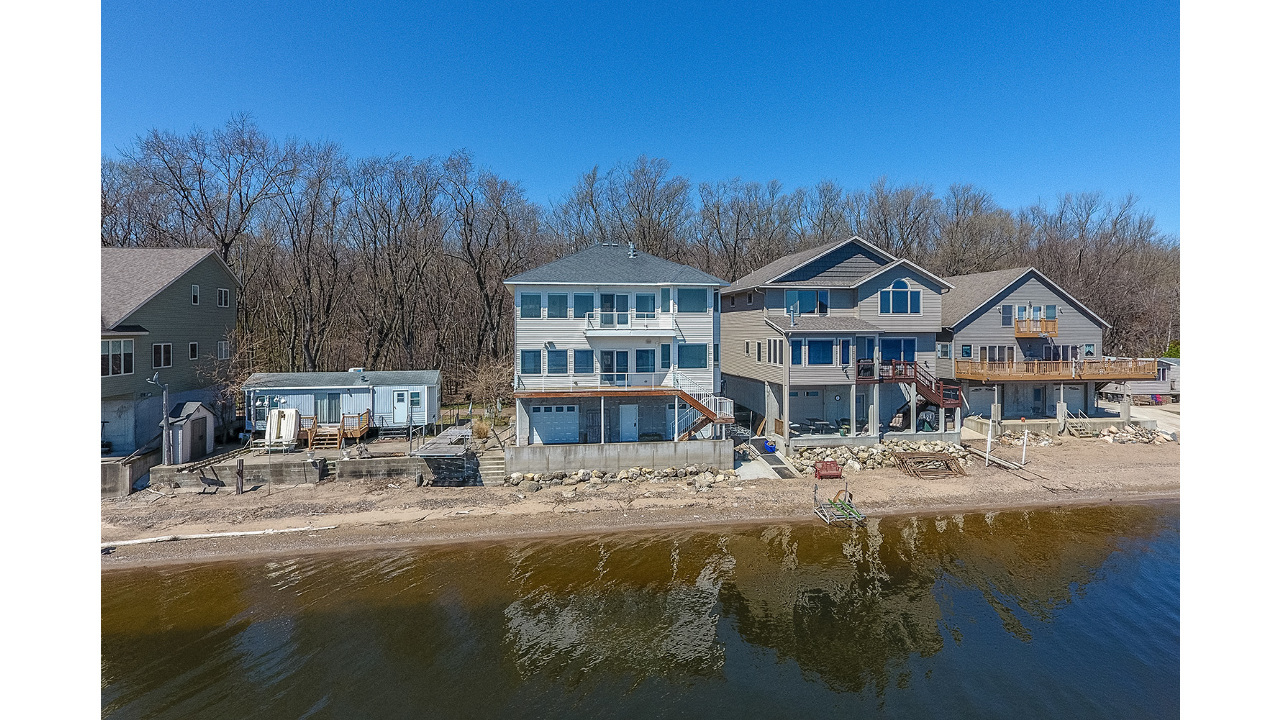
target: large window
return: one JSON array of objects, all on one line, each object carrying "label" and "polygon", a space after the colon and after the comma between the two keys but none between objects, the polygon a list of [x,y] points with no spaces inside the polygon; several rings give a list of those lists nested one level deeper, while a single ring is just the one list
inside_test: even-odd
[{"label": "large window", "polygon": [[833,365],[833,340],[818,340],[812,339],[808,341],[808,365]]},{"label": "large window", "polygon": [[590,293],[573,293],[573,312],[575,318],[585,318],[594,310],[594,294]]},{"label": "large window", "polygon": [[[677,345],[677,364],[680,369],[690,369],[707,368],[708,355],[706,344],[682,344]],[[683,303],[681,303],[679,308],[683,309]]]},{"label": "large window", "polygon": [[541,295],[536,293],[521,293],[521,300],[520,317],[524,319],[541,318]]},{"label": "large window", "polygon": [[642,318],[651,319],[656,317],[656,295],[652,293],[641,293],[636,295],[636,318]]},{"label": "large window", "polygon": [[568,374],[568,350],[547,350],[547,374]]},{"label": "large window", "polygon": [[226,288],[217,288],[217,307],[230,307],[231,290]]},{"label": "large window", "polygon": [[921,314],[921,290],[911,290],[905,279],[900,279],[893,282],[890,289],[881,290],[879,294],[880,314]]},{"label": "large window", "polygon": [[629,324],[629,295],[621,294],[609,294],[601,293],[600,298],[600,323],[601,327],[620,326],[625,326]]},{"label": "large window", "polygon": [[521,374],[541,374],[541,350],[521,350]]},{"label": "large window", "polygon": [[804,344],[802,340],[791,340],[790,345],[791,355],[790,364],[794,366],[798,366],[803,364],[803,350]]},{"label": "large window", "polygon": [[671,288],[662,288],[660,292],[661,294],[661,312],[670,312],[671,300]]},{"label": "large window", "polygon": [[665,343],[661,345],[661,369],[670,369],[671,365],[671,343]]},{"label": "large window", "polygon": [[134,340],[102,340],[101,344],[102,360],[102,376],[125,375],[133,373],[134,354]]},{"label": "large window", "polygon": [[574,374],[590,374],[594,372],[594,354],[592,350],[588,349],[578,349],[574,350],[573,361],[574,364],[573,369]]},{"label": "large window", "polygon": [[843,366],[847,366],[851,364],[851,357],[852,341],[849,339],[842,339],[840,342],[840,364]]},{"label": "large window", "polygon": [[679,288],[677,291],[677,310],[679,314],[698,313],[704,313],[708,310],[707,291],[705,288]]},{"label": "large window", "polygon": [[547,299],[547,318],[568,318],[568,294],[548,294]]},{"label": "large window", "polygon": [[217,341],[217,360],[230,360],[230,342],[225,340]]},{"label": "large window", "polygon": [[1057,320],[1057,305],[1045,305],[1045,320]]},{"label": "large window", "polygon": [[656,371],[656,349],[638,349],[636,352],[636,372],[641,373],[652,373]]},{"label": "large window", "polygon": [[172,366],[172,345],[168,343],[153,344],[153,354],[152,369],[167,368]]},{"label": "large window", "polygon": [[1001,319],[1001,327],[1013,327],[1013,305],[1000,305]]},{"label": "large window", "polygon": [[785,295],[786,311],[793,314],[826,315],[828,311],[828,301],[829,293],[825,290],[787,290]]}]

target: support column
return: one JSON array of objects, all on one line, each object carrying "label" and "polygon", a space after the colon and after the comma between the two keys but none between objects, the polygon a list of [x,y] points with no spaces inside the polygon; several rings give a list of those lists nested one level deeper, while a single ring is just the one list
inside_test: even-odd
[{"label": "support column", "polygon": [[916,388],[914,383],[905,384],[910,406],[910,427],[909,432],[913,433],[917,433],[917,415],[918,411],[917,406],[918,405]]},{"label": "support column", "polygon": [[605,444],[605,408],[604,397],[601,395],[600,404],[600,431],[601,437],[600,444]]},{"label": "support column", "polygon": [[1058,427],[1058,433],[1061,434],[1066,428],[1067,407],[1065,401],[1065,385],[1059,382],[1059,397],[1056,406],[1056,416]]},{"label": "support column", "polygon": [[789,400],[790,396],[789,387],[789,383],[784,383],[782,387],[782,398],[783,402],[782,409],[782,435],[784,442],[789,441],[790,431],[789,427],[790,425],[789,418],[790,404]]},{"label": "support column", "polygon": [[855,382],[850,386],[849,397],[849,416],[850,418],[849,437],[856,435],[857,421],[857,415],[856,413],[857,401],[856,369],[855,372]]},{"label": "support column", "polygon": [[880,434],[880,393],[881,383],[876,383],[871,386],[871,401],[868,413],[868,433],[878,439]]},{"label": "support column", "polygon": [[1095,400],[1096,386],[1094,381],[1087,381],[1085,391],[1085,414],[1089,416],[1093,416],[1096,409],[1096,398]]},{"label": "support column", "polygon": [[1002,407],[1000,403],[1000,384],[994,385],[994,393],[995,401],[991,407],[991,417],[990,422],[992,426],[992,434],[999,434],[1000,430],[1000,421],[1002,417]]},{"label": "support column", "polygon": [[1128,424],[1130,420],[1131,396],[1126,389],[1125,395],[1123,397],[1120,407],[1120,420],[1122,424]]},{"label": "support column", "polygon": [[515,420],[515,443],[516,447],[521,447],[521,414],[523,403],[522,399],[516,398],[515,401],[516,406],[514,410]]}]

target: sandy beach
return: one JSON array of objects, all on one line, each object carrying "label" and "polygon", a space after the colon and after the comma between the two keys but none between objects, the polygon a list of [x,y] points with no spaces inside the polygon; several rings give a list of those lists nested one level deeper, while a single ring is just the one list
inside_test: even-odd
[{"label": "sandy beach", "polygon": [[[187,540],[116,547],[102,558],[102,570],[166,564],[204,562],[264,555],[316,553],[527,537],[576,536],[624,530],[807,520],[821,522],[813,513],[813,477],[788,480],[747,480],[739,487],[719,487],[700,493],[680,482],[617,482],[597,487],[552,487],[526,494],[513,487],[420,487],[392,480],[261,487],[237,497],[228,487],[215,494],[159,494],[148,490],[101,502],[101,539],[105,543],[162,536],[332,526],[336,528],[282,534]],[[1178,443],[1112,445],[1099,440],[1064,437],[1059,445],[1029,448],[1027,472],[1021,477],[972,457],[964,477],[923,482],[892,468],[845,473],[845,479],[818,481],[820,495],[825,499],[847,484],[859,508],[868,516],[947,514],[1004,509],[1175,500],[1180,496]],[[1018,461],[1020,448],[1001,447],[994,454]]]}]

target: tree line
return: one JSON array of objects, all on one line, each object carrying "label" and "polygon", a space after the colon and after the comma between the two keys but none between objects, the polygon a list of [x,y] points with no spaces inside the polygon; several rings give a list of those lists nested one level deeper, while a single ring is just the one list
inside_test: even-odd
[{"label": "tree line", "polygon": [[942,193],[925,184],[891,184],[886,178],[852,191],[829,180],[787,192],[781,183],[734,179],[694,184],[662,159],[646,157],[584,172],[561,199],[545,205],[529,201],[519,183],[484,168],[466,151],[422,159],[398,156],[351,158],[336,143],[272,139],[242,114],[214,131],[173,132],[152,130],[102,164],[102,245],[116,247],[209,247],[215,249],[243,281],[236,339],[236,366],[244,372],[428,368],[442,370],[448,390],[456,391],[479,366],[510,363],[514,307],[502,280],[593,243],[635,243],[637,248],[732,281],[781,256],[854,234],[943,276],[1034,265],[1113,324],[1104,337],[1104,353],[1157,356],[1179,338],[1179,247],[1130,196],[1112,200],[1099,193],[1062,194],[1054,201],[1011,210],[998,205],[988,192],[969,184],[953,184]]}]

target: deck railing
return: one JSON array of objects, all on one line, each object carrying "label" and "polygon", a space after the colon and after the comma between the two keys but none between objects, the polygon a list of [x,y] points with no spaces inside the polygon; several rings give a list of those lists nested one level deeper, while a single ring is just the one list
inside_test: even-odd
[{"label": "deck railing", "polygon": [[1056,336],[1058,332],[1058,319],[1015,319],[1014,332],[1015,336],[1022,337]]},{"label": "deck railing", "polygon": [[1091,380],[1137,379],[1155,377],[1157,369],[1155,360],[1118,360],[1095,359],[1068,361],[1026,360],[1022,361],[981,361],[957,359],[955,363],[955,377],[963,379],[996,379],[1000,378],[1015,379],[1068,379]]}]

